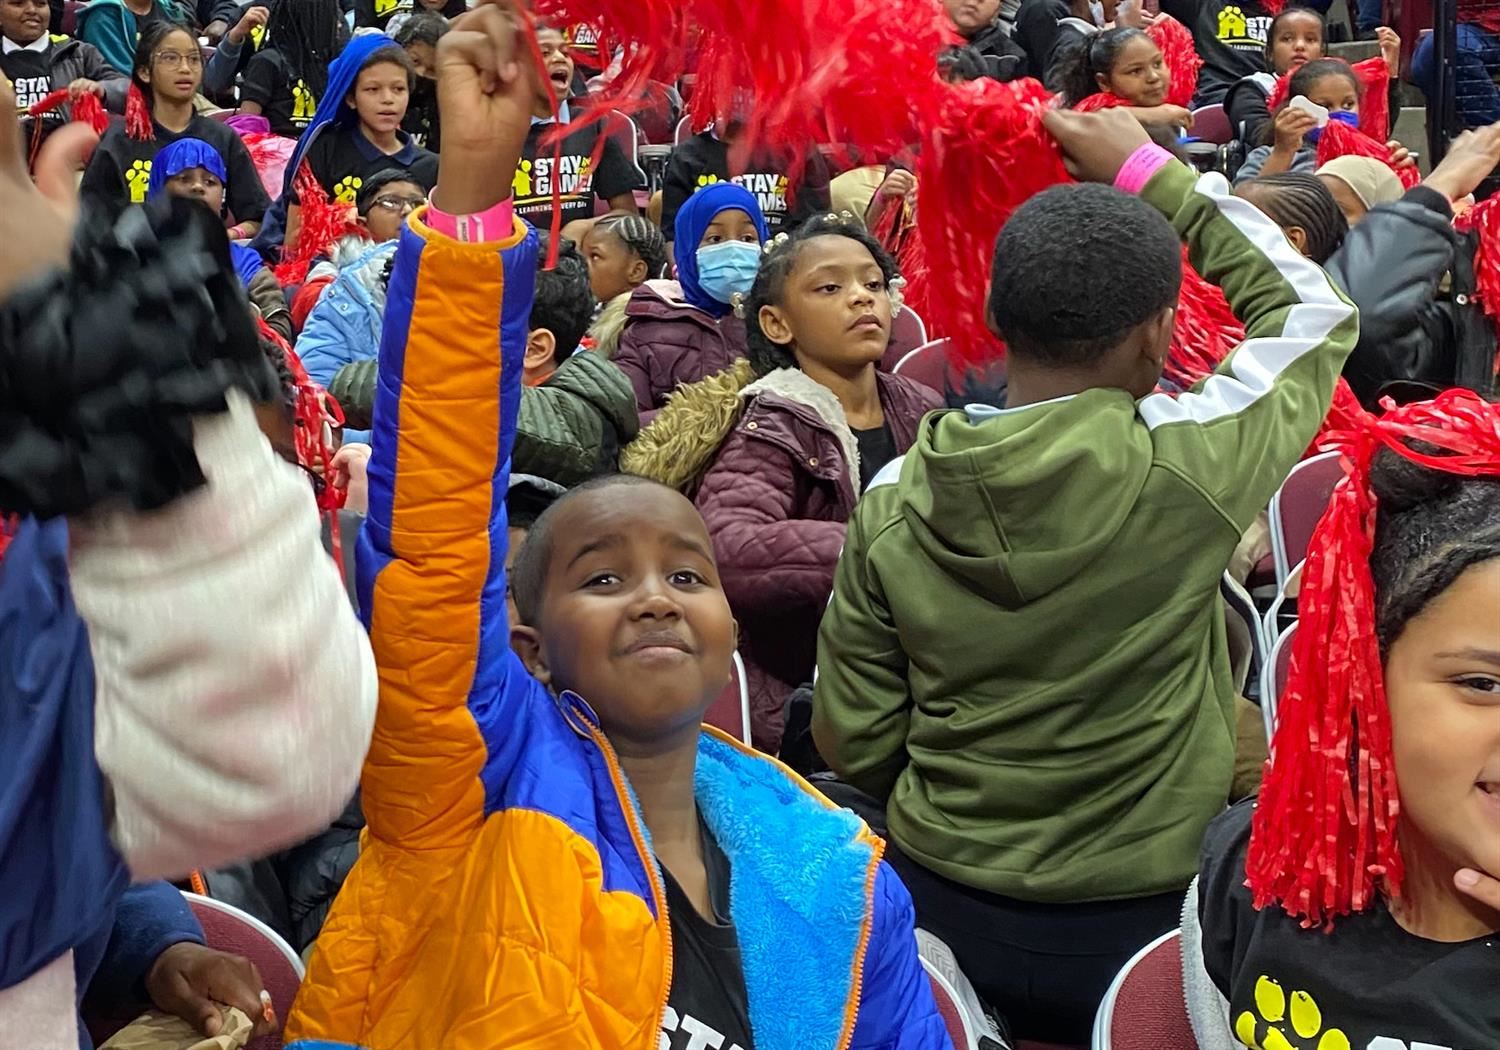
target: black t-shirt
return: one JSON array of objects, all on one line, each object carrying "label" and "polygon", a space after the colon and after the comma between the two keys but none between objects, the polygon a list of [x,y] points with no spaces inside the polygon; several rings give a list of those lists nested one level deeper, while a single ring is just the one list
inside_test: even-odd
[{"label": "black t-shirt", "polygon": [[1450,945],[1418,938],[1404,931],[1381,902],[1363,913],[1338,919],[1331,934],[1305,929],[1276,905],[1256,912],[1244,880],[1253,801],[1235,806],[1210,824],[1204,842],[1198,901],[1206,972],[1230,1002],[1230,1022],[1241,1042],[1251,1046],[1348,1047],[1357,1050],[1394,1050],[1421,1046],[1433,1050],[1476,1050],[1500,1045],[1500,935]]},{"label": "black t-shirt", "polygon": [[662,1050],[686,1050],[690,1047],[712,1046],[725,1050],[753,1050],[748,1013],[748,1002],[735,927],[729,919],[729,862],[700,818],[700,831],[710,897],[717,922],[705,921],[665,866],[661,868],[666,891],[673,950],[672,982],[662,1026]]},{"label": "black t-shirt", "polygon": [[216,121],[195,114],[184,132],[176,133],[154,123],[155,140],[141,143],[126,136],[123,118],[114,118],[95,150],[80,184],[80,195],[102,201],[140,203],[146,199],[153,159],[161,148],[182,137],[199,138],[211,145],[225,161],[227,176],[226,205],[235,222],[259,221],[269,205],[269,200],[247,149],[232,129]]},{"label": "black t-shirt", "polygon": [[[644,172],[631,163],[618,143],[606,137],[597,167],[592,159],[601,134],[601,127],[597,123],[578,125],[563,138],[555,175],[561,187],[560,207],[563,224],[594,215],[594,195],[606,199],[646,187]],[[539,229],[548,229],[552,219],[555,144],[542,145],[542,136],[555,124],[548,122],[532,125],[526,139],[521,161],[513,180],[515,212]]]},{"label": "black t-shirt", "polygon": [[[44,98],[52,89],[52,54],[55,49],[49,39],[44,50],[18,49],[0,55],[0,70],[14,85],[18,109],[23,110]],[[60,107],[41,117],[47,132],[61,125],[65,115],[65,107]],[[22,117],[22,127],[28,143],[33,129],[32,117]]]},{"label": "black t-shirt", "polygon": [[857,443],[860,459],[861,493],[867,487],[878,472],[895,458],[897,454],[896,445],[888,423],[877,428],[853,431]]},{"label": "black t-shirt", "polygon": [[1162,0],[1161,9],[1187,26],[1192,33],[1196,51],[1204,63],[1200,72],[1194,104],[1200,106],[1221,103],[1228,89],[1241,78],[1267,69],[1265,49],[1273,16],[1252,0]]},{"label": "black t-shirt", "polygon": [[409,97],[407,110],[402,122],[402,129],[411,135],[414,143],[434,153],[440,153],[440,115],[438,111],[435,80],[425,77],[417,77]]},{"label": "black t-shirt", "polygon": [[821,153],[815,150],[810,154],[796,193],[790,194],[788,176],[789,158],[764,151],[752,154],[743,172],[731,176],[728,157],[729,146],[709,130],[687,139],[673,151],[664,174],[662,228],[667,240],[672,240],[677,211],[692,193],[715,182],[732,181],[753,194],[762,209],[770,235],[793,230],[807,219],[830,210],[829,169]]},{"label": "black t-shirt", "polygon": [[[386,155],[367,140],[357,126],[324,127],[307,150],[305,156],[313,175],[334,201],[353,205],[365,179],[387,168],[404,168],[412,172],[415,181],[430,193],[437,181],[438,159],[436,155],[411,143],[409,137],[405,137],[402,149],[394,154]],[[294,186],[288,189],[287,200],[292,203],[299,203]]]},{"label": "black t-shirt", "polygon": [[315,115],[317,100],[305,82],[295,77],[289,63],[273,45],[256,52],[246,65],[241,86],[241,101],[258,104],[275,134],[296,138],[305,130]]},{"label": "black t-shirt", "polygon": [[354,9],[354,23],[356,28],[373,27],[384,31],[391,18],[397,14],[408,14],[414,10],[414,0],[355,0]]}]

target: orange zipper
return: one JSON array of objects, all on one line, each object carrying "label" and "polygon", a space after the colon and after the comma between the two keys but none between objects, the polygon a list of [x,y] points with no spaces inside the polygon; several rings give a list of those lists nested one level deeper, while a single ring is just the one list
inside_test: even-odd
[{"label": "orange zipper", "polygon": [[844,1024],[836,1050],[846,1050],[850,1044],[862,998],[863,967],[873,926],[875,885],[885,846],[884,840],[870,833],[873,856],[867,874],[865,887],[866,901],[865,914],[853,964],[851,1000],[846,1004]]},{"label": "orange zipper", "polygon": [[654,1049],[658,1044],[670,992],[673,970],[672,940],[665,893],[653,854],[646,847],[645,840],[640,828],[640,818],[625,786],[623,775],[612,747],[596,726],[584,719],[590,737],[600,749],[605,758],[617,795],[625,812],[633,841],[647,873],[656,907],[657,924],[664,941],[664,979],[657,1012],[657,1023],[649,1035],[648,1047]]}]

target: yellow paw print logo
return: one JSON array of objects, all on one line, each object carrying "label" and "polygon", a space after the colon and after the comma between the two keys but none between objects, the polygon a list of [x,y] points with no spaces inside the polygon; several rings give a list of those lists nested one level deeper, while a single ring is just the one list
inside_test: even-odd
[{"label": "yellow paw print logo", "polygon": [[1245,38],[1247,31],[1247,20],[1242,8],[1236,5],[1227,5],[1221,11],[1218,17],[1218,37],[1223,40]]},{"label": "yellow paw print logo", "polygon": [[255,25],[250,32],[250,37],[252,44],[252,51],[259,51],[264,42],[266,31],[264,25]]},{"label": "yellow paw print logo", "polygon": [[518,198],[525,198],[532,196],[532,179],[531,174],[533,167],[532,161],[522,159],[513,178],[513,195]]},{"label": "yellow paw print logo", "polygon": [[1255,1011],[1243,1011],[1235,1021],[1235,1035],[1241,1042],[1254,1050],[1350,1050],[1351,1045],[1347,1035],[1337,1028],[1324,1028],[1324,1019],[1314,999],[1306,991],[1293,991],[1289,998],[1280,983],[1266,976],[1260,976],[1254,988]]},{"label": "yellow paw print logo", "polygon": [[383,17],[396,11],[400,5],[400,0],[375,0],[374,5],[374,12],[377,17]]},{"label": "yellow paw print logo", "polygon": [[351,175],[339,180],[333,188],[333,198],[335,202],[346,205],[355,203],[358,191],[362,186],[362,177]]},{"label": "yellow paw print logo", "polygon": [[698,176],[696,182],[697,188],[701,188],[718,183],[720,180],[717,175],[711,173]]},{"label": "yellow paw print logo", "polygon": [[125,176],[132,204],[145,202],[148,193],[152,160],[137,160],[132,162]]},{"label": "yellow paw print logo", "polygon": [[311,122],[316,110],[316,101],[312,93],[300,78],[292,87],[293,105],[292,120],[301,123]]}]

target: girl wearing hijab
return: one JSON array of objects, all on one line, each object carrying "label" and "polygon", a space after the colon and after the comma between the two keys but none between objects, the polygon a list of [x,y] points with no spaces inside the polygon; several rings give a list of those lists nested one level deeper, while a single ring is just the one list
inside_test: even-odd
[{"label": "girl wearing hijab", "polygon": [[[176,140],[160,150],[152,167],[149,184],[148,201],[166,196],[200,200],[222,218],[229,180],[223,157],[205,140],[190,137]],[[291,318],[283,291],[259,254],[244,244],[231,240],[228,245],[230,260],[259,316],[284,339],[292,339]]]},{"label": "girl wearing hijab", "polygon": [[709,185],[691,196],[676,215],[672,245],[678,280],[651,280],[637,288],[626,307],[626,319],[613,360],[630,378],[644,423],[677,387],[722,371],[746,354],[745,325],[733,312],[736,299],[748,296],[759,268],[762,244],[767,240],[766,221],[753,194],[732,183],[722,182]]}]

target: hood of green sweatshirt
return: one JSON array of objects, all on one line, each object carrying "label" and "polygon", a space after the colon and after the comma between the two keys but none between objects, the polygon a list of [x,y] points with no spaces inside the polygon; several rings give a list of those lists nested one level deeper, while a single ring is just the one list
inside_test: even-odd
[{"label": "hood of green sweatshirt", "polygon": [[1136,402],[1123,390],[1095,389],[1064,399],[999,411],[982,407],[928,415],[907,458],[912,481],[904,486],[903,515],[916,542],[938,566],[992,600],[1014,609],[1037,600],[1091,569],[1099,552],[1111,544],[1134,508],[1151,466],[1149,432],[1135,421]]}]

